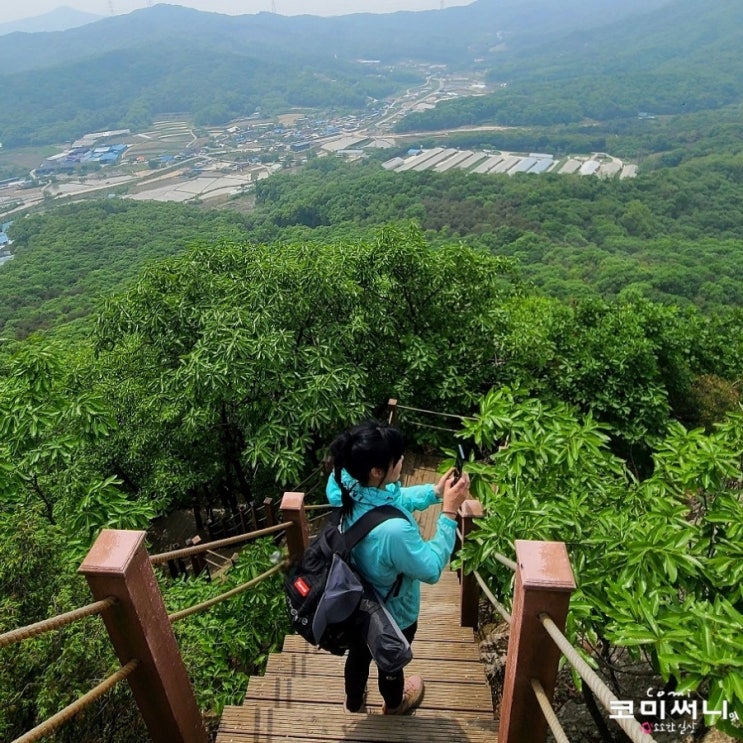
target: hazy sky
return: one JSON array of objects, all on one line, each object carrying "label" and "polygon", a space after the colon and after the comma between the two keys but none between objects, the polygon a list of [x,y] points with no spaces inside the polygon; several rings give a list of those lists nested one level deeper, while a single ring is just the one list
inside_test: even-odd
[{"label": "hazy sky", "polygon": [[[172,0],[171,4],[183,5],[201,10],[235,15],[240,14],[251,14],[271,10],[283,15],[294,15],[302,13],[317,15],[336,15],[363,12],[386,13],[402,10],[421,10],[436,9],[442,7],[442,0],[186,0],[180,1]],[[145,0],[24,0],[16,3],[0,0],[0,23],[40,15],[62,6],[66,6],[103,16],[107,15],[124,13],[158,3]],[[473,0],[443,0],[444,7],[449,7],[468,4]]]}]

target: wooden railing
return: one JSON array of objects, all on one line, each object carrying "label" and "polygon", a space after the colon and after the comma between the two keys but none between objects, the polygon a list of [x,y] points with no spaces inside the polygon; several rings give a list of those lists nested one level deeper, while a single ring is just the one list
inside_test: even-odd
[{"label": "wooden railing", "polygon": [[152,556],[146,552],[144,531],[102,530],[77,572],[85,576],[96,601],[88,606],[24,627],[0,634],[0,649],[58,629],[92,615],[101,615],[121,665],[120,669],[74,702],[17,739],[12,743],[30,743],[51,734],[120,681],[127,679],[153,743],[207,743],[208,737],[171,625],[176,622],[245,591],[283,569],[284,563],[276,564],[257,577],[210,600],[168,615],[152,565],[165,564],[170,560],[196,556],[205,551],[295,530],[294,523],[284,523],[221,540]]},{"label": "wooden railing", "polygon": [[[87,579],[96,602],[66,616],[0,635],[0,646],[11,644],[93,613],[101,614],[122,668],[102,685],[107,687],[127,678],[153,743],[206,743],[208,738],[171,624],[241,592],[281,570],[284,564],[276,565],[256,578],[209,601],[174,614],[167,613],[152,565],[193,557],[209,550],[264,536],[284,534],[289,561],[300,558],[310,540],[310,522],[303,492],[286,492],[280,504],[281,523],[249,533],[150,557],[145,547],[145,531],[103,530],[78,570]],[[548,723],[557,740],[565,740],[550,708],[561,651],[568,655],[563,634],[571,593],[576,587],[564,543],[516,541],[516,562],[498,554],[495,558],[515,571],[516,575],[511,615],[500,605],[477,573],[460,570],[460,625],[467,627],[477,627],[480,591],[484,591],[511,625],[498,740],[502,743],[545,743]],[[457,548],[474,532],[483,513],[481,503],[468,499],[458,511]],[[37,741],[103,692],[96,690],[18,740]],[[532,714],[536,701],[544,711],[544,716]],[[642,743],[651,743],[652,738],[646,734]],[[394,400],[390,401],[393,411],[399,409]]]}]

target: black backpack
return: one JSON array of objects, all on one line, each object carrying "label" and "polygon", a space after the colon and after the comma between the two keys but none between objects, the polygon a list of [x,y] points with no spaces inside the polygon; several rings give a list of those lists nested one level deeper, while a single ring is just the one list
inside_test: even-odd
[{"label": "black backpack", "polygon": [[[340,509],[336,509],[329,521],[307,548],[300,560],[291,567],[285,578],[285,595],[289,612],[294,629],[311,644],[337,655],[343,655],[354,638],[363,637],[368,646],[377,665],[385,671],[394,672],[403,667],[412,657],[409,644],[374,589],[350,564],[351,550],[376,526],[391,518],[408,519],[400,510],[390,505],[375,507],[362,516],[345,532],[339,531]],[[398,589],[402,575],[398,579],[385,600]]]}]

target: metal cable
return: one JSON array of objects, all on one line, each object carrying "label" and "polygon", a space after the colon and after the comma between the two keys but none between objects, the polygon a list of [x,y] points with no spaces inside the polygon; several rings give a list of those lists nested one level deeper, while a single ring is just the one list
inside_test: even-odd
[{"label": "metal cable", "polygon": [[93,702],[117,683],[129,676],[141,662],[137,659],[133,659],[90,691],[68,706],[28,732],[13,741],[13,743],[31,743],[44,737],[60,727],[75,715]]},{"label": "metal cable", "polygon": [[317,467],[301,482],[296,486],[294,492],[302,492],[301,488],[314,477],[319,474],[322,474],[323,467],[322,464]]},{"label": "metal cable", "polygon": [[555,739],[556,743],[570,743],[559,722],[544,689],[539,680],[532,678],[530,682],[540,707],[544,715],[548,725]]},{"label": "metal cable", "polygon": [[171,624],[184,618],[204,610],[218,603],[241,593],[257,584],[276,573],[285,568],[288,563],[283,561],[255,578],[237,587],[218,596],[188,608],[168,615],[168,618]]},{"label": "metal cable", "polygon": [[4,647],[59,628],[72,623],[88,616],[99,614],[114,605],[118,600],[114,597],[107,598],[77,609],[27,626],[9,631],[0,635],[0,648]]},{"label": "metal cable", "polygon": [[411,421],[407,421],[411,425],[441,431],[456,433],[458,432],[458,429],[453,429],[419,422]]},{"label": "metal cable", "polygon": [[502,604],[498,602],[478,572],[474,570],[473,574],[481,588],[494,607],[509,625],[511,624],[511,615]]},{"label": "metal cable", "polygon": [[223,539],[150,556],[150,562],[153,564],[161,564],[169,560],[178,558],[187,557],[207,551],[229,546],[254,539],[290,528],[293,522],[288,522],[268,527],[255,531]]},{"label": "metal cable", "polygon": [[[618,702],[617,698],[600,678],[579,655],[547,613],[540,613],[539,618],[545,629],[555,642],[566,658],[602,704],[606,710],[611,712],[611,702]],[[627,734],[634,743],[655,743],[654,739],[648,734],[634,718],[628,717],[618,717],[614,720]]]},{"label": "metal cable", "polygon": [[439,412],[408,406],[398,404],[397,407],[400,410],[406,410],[426,414],[463,420],[475,420],[475,418],[471,416],[467,416],[442,412]]}]

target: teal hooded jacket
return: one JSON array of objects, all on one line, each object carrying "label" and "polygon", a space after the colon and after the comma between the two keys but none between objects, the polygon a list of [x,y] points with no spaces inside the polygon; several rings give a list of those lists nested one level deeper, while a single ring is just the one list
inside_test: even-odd
[{"label": "teal hooded jacket", "polygon": [[[386,601],[386,606],[401,628],[405,629],[417,621],[420,609],[420,582],[436,583],[448,562],[455,544],[456,522],[441,513],[438,520],[436,532],[432,539],[424,540],[412,515],[414,510],[421,510],[440,502],[436,497],[433,485],[401,487],[399,482],[389,484],[382,489],[362,485],[343,469],[341,475],[344,486],[348,488],[355,503],[352,514],[343,520],[343,529],[348,528],[363,514],[375,507],[387,504],[395,506],[407,516],[407,521],[402,519],[390,519],[377,526],[353,549],[352,556],[355,567],[375,588],[381,597],[387,596],[399,575],[403,576],[399,591]],[[328,500],[333,507],[341,507],[341,490],[332,473],[325,489]]]}]

